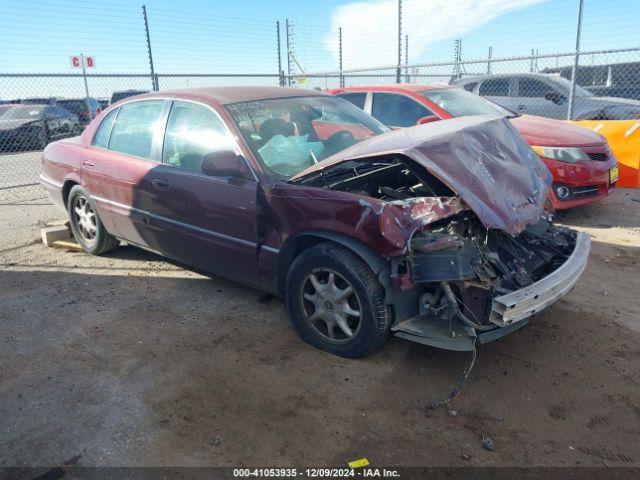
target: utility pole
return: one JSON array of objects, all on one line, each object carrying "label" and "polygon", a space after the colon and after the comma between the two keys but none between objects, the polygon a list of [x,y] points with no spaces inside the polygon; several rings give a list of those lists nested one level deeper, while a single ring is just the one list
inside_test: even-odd
[{"label": "utility pole", "polygon": [[281,54],[281,45],[280,26],[280,22],[276,20],[276,25],[277,47],[277,52],[279,85],[284,87],[284,77],[282,69]]},{"label": "utility pole", "polygon": [[402,53],[402,0],[398,0],[398,37],[397,41],[398,43],[397,48],[398,52],[398,56],[396,72],[396,83],[401,83],[401,75]]},{"label": "utility pole", "polygon": [[292,25],[288,18],[285,21],[286,38],[287,56],[287,82],[288,86],[291,86],[291,45],[290,32]]},{"label": "utility pole", "polygon": [[409,50],[408,35],[405,35],[405,79],[406,83],[410,83],[409,72]]},{"label": "utility pole", "polygon": [[342,32],[342,28],[340,27],[338,28],[339,52],[339,85],[341,89],[345,86],[343,72],[343,53]]},{"label": "utility pole", "polygon": [[159,91],[158,85],[157,78],[155,74],[152,53],[150,36],[149,29],[146,7],[143,3],[142,8],[145,28],[148,53],[150,66],[150,70],[152,83],[152,87],[153,91]]},{"label": "utility pole", "polygon": [[493,52],[493,48],[491,45],[488,50],[487,70],[487,74],[491,74],[491,63]]},{"label": "utility pole", "polygon": [[581,34],[583,12],[584,4],[584,0],[579,0],[579,4],[578,19],[576,35],[576,43],[574,63],[572,70],[570,93],[568,105],[567,120],[572,120],[575,98],[575,93],[577,78],[577,71],[579,63],[579,58]]}]

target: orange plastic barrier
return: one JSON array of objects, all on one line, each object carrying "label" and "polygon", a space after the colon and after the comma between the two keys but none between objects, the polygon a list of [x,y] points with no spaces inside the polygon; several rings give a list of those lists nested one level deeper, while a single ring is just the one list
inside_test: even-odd
[{"label": "orange plastic barrier", "polygon": [[640,121],[636,120],[583,120],[570,122],[598,132],[606,138],[610,147],[616,156],[619,164],[619,178],[617,185],[621,187],[636,188],[640,188]]}]

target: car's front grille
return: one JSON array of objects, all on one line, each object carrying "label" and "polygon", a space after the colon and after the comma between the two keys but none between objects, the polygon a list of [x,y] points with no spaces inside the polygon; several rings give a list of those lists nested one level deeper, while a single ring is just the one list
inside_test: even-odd
[{"label": "car's front grille", "polygon": [[571,188],[571,192],[573,196],[578,196],[582,197],[589,196],[597,194],[599,189],[597,185],[591,185],[593,186],[573,187]]},{"label": "car's front grille", "polygon": [[610,156],[606,153],[602,152],[593,152],[591,153],[587,153],[587,154],[591,160],[598,161],[608,161]]}]

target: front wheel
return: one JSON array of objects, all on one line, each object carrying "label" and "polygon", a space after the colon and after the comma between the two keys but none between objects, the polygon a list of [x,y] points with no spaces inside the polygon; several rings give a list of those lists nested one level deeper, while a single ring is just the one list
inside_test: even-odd
[{"label": "front wheel", "polygon": [[357,256],[348,250],[331,243],[324,243],[304,251],[293,262],[287,276],[285,300],[294,325],[302,339],[314,346],[340,356],[354,358],[365,356],[375,351],[383,345],[387,338],[391,320],[389,309],[384,303],[384,289],[368,266]]},{"label": "front wheel", "polygon": [[67,203],[67,209],[69,214],[71,230],[77,243],[88,253],[95,255],[99,255],[115,248],[119,245],[119,241],[107,232],[102,223],[87,191],[79,185],[75,185],[70,191]]}]

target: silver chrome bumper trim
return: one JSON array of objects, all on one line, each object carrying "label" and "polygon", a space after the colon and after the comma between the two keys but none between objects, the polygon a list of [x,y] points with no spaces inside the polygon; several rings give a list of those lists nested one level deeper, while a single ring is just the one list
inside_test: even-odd
[{"label": "silver chrome bumper trim", "polygon": [[492,299],[492,309],[489,320],[498,326],[503,327],[524,319],[545,308],[569,292],[576,283],[586,266],[590,248],[590,239],[588,235],[580,232],[577,236],[574,251],[563,265],[547,276],[529,286],[505,295]]}]

